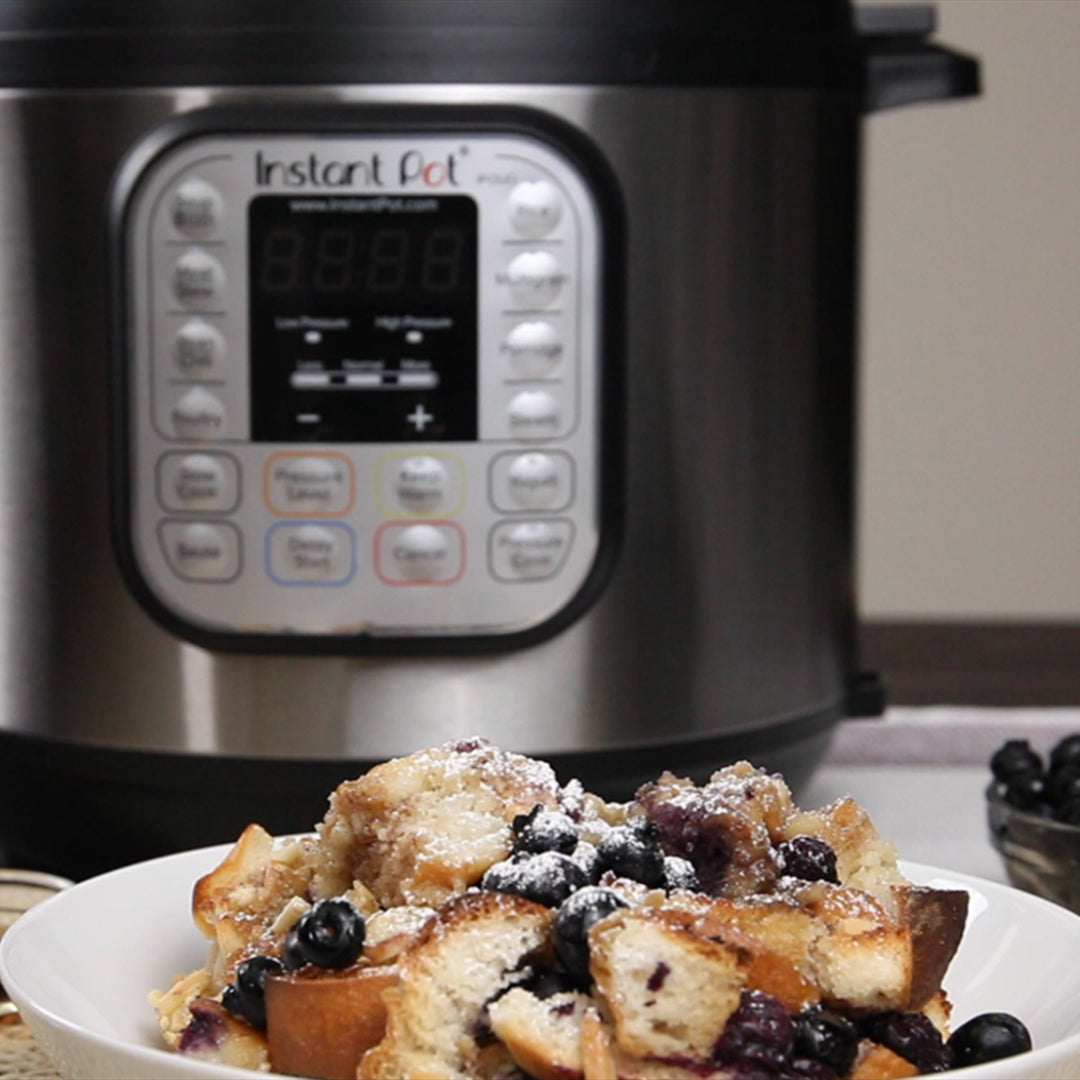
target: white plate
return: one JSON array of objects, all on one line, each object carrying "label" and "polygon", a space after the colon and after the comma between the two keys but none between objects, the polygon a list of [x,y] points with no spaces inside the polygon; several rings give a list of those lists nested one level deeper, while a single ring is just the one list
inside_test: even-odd
[{"label": "white plate", "polygon": [[[164,1050],[146,993],[168,987],[173,977],[199,967],[206,959],[207,945],[190,922],[190,897],[194,881],[218,863],[228,849],[226,845],[155,859],[88,880],[44,902],[17,921],[0,942],[0,979],[59,1072],[75,1080],[99,1078],[162,1080],[252,1080],[253,1073],[199,1062]],[[915,864],[901,864],[906,876],[920,884],[967,889],[971,896],[969,927],[946,980],[957,1024],[982,1011],[1007,1011],[1021,1018],[1030,1028],[1036,1049],[1030,1053],[948,1074],[970,1080],[1075,1080],[1080,1071],[1080,917],[1040,899],[998,884]]]}]

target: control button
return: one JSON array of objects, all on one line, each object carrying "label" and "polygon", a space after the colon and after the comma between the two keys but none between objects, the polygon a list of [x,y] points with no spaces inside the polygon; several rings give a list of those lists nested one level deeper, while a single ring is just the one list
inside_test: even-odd
[{"label": "control button", "polygon": [[170,412],[170,417],[175,434],[180,438],[199,439],[214,439],[224,436],[226,424],[226,413],[225,406],[217,396],[202,387],[196,387],[187,391],[174,403]]},{"label": "control button", "polygon": [[160,501],[167,509],[181,511],[208,511],[225,512],[234,508],[239,498],[239,471],[237,462],[231,457],[223,454],[197,454],[167,453],[160,459],[158,474],[158,491]]},{"label": "control button", "polygon": [[563,520],[500,523],[494,527],[491,534],[490,553],[492,574],[501,580],[540,580],[552,577],[559,571],[568,554],[573,536],[573,523]]},{"label": "control button", "polygon": [[185,323],[178,332],[174,352],[176,366],[184,377],[194,379],[209,379],[220,378],[223,372],[226,349],[224,337],[217,329],[204,321],[195,319]]},{"label": "control button", "polygon": [[514,304],[523,309],[539,309],[549,306],[558,297],[567,278],[556,258],[549,251],[519,253],[510,263],[505,273],[498,276],[499,283],[508,285]]},{"label": "control button", "polygon": [[435,420],[435,416],[427,411],[422,404],[417,404],[413,412],[405,418],[413,427],[417,433],[423,433],[429,423]]},{"label": "control button", "polygon": [[405,459],[398,466],[394,484],[397,498],[406,509],[419,513],[429,513],[446,505],[448,490],[448,475],[445,466],[436,458],[424,455]]},{"label": "control button", "polygon": [[277,514],[288,516],[338,516],[346,513],[351,509],[355,494],[355,488],[352,461],[339,453],[309,454],[282,452],[272,456],[267,462],[265,473],[265,499],[269,507]]},{"label": "control button", "polygon": [[558,224],[561,218],[563,205],[561,196],[554,184],[547,180],[521,182],[512,189],[509,200],[510,221],[516,233],[524,237],[537,238],[549,235]]},{"label": "control button", "polygon": [[202,249],[192,248],[181,255],[176,264],[173,279],[174,296],[183,307],[192,310],[203,310],[220,309],[223,304],[225,285],[225,271],[218,260]]},{"label": "control button", "polygon": [[554,458],[546,454],[534,452],[521,455],[510,465],[507,476],[507,487],[512,500],[519,506],[533,509],[548,508],[560,501],[564,493],[560,487],[566,483]]},{"label": "control button", "polygon": [[224,201],[217,189],[201,179],[192,177],[181,184],[176,190],[172,205],[172,218],[175,228],[184,235],[193,238],[203,238],[216,232],[221,225],[224,213]]},{"label": "control button", "polygon": [[524,378],[540,378],[550,375],[560,364],[563,358],[564,346],[557,330],[549,322],[521,322],[512,329],[500,346],[500,355],[507,359],[514,373]]},{"label": "control button", "polygon": [[388,584],[450,584],[458,580],[464,572],[464,534],[458,526],[448,522],[431,523],[389,524],[383,526],[376,532],[376,571],[381,580]]},{"label": "control button", "polygon": [[352,531],[342,524],[292,524],[280,523],[270,529],[267,540],[268,572],[271,578],[280,584],[308,583],[343,584],[352,578],[355,572],[355,543]]},{"label": "control button", "polygon": [[186,522],[166,521],[161,524],[160,537],[165,555],[173,569],[180,577],[196,581],[215,582],[229,581],[237,576],[240,566],[240,534],[235,527],[227,523]]},{"label": "control button", "polygon": [[509,428],[513,437],[524,440],[551,438],[559,433],[562,419],[559,403],[553,395],[543,390],[530,390],[519,393],[511,400],[508,411]]}]

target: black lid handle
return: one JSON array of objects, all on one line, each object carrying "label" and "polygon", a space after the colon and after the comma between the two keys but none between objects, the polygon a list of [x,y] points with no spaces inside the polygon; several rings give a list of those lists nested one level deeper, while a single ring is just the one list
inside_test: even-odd
[{"label": "black lid handle", "polygon": [[933,5],[892,5],[855,7],[855,27],[865,43],[866,61],[866,78],[864,96],[864,111],[869,113],[921,102],[971,97],[980,94],[980,65],[978,59],[926,40],[935,28],[935,10]]}]

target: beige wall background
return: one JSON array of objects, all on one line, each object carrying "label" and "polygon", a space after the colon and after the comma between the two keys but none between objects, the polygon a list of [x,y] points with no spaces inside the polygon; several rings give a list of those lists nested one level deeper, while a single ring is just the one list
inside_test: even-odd
[{"label": "beige wall background", "polygon": [[982,57],[985,95],[963,103],[917,106],[873,116],[866,121],[859,503],[859,605],[864,616],[875,619],[1080,620],[1080,0],[939,0],[939,40]]}]

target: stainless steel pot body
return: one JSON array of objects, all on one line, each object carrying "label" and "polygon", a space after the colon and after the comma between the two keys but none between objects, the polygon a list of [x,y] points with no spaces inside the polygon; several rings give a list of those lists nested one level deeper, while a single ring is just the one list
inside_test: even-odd
[{"label": "stainless steel pot body", "polygon": [[[602,774],[637,771],[675,759],[704,769],[738,749],[760,756],[810,740],[818,750],[843,709],[853,673],[851,543],[854,250],[859,103],[846,94],[812,90],[529,87],[487,85],[6,92],[0,98],[0,320],[5,392],[0,396],[0,732],[58,747],[82,746],[208,758],[368,762],[448,739],[476,735]],[[603,482],[622,486],[622,546],[612,577],[596,604],[570,628],[538,646],[470,655],[391,657],[219,654],[185,643],[157,626],[132,597],[118,572],[110,544],[109,292],[105,216],[110,181],[125,152],[147,131],[176,113],[218,103],[270,110],[285,102],[510,104],[542,110],[579,128],[609,161],[621,188],[627,216],[624,388],[624,469]]]}]

